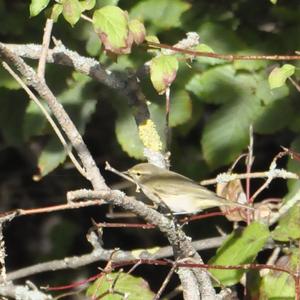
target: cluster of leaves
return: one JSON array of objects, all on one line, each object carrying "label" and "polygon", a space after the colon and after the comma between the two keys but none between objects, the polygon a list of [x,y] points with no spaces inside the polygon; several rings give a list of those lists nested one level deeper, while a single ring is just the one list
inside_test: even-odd
[{"label": "cluster of leaves", "polygon": [[[159,42],[158,35],[165,43],[177,42],[190,30],[198,32],[202,43],[193,49],[197,51],[239,54],[277,53],[298,50],[300,46],[296,38],[299,33],[299,8],[295,9],[293,3],[273,6],[267,3],[258,8],[250,1],[232,1],[230,9],[221,5],[179,0],[144,0],[128,5],[126,1],[66,0],[55,1],[45,0],[31,0],[30,16],[40,16],[43,11],[57,22],[58,29],[67,27],[61,17],[74,27],[73,32],[81,32],[73,38],[80,44],[83,40],[88,55],[97,57],[110,70],[124,71],[128,67],[137,69],[147,62],[150,66],[150,78],[141,83],[148,100],[151,117],[164,144],[165,110],[162,96],[170,87],[171,93],[170,127],[178,127],[173,136],[174,156],[180,147],[180,155],[173,158],[178,161],[187,159],[185,153],[190,153],[190,160],[199,162],[199,153],[203,153],[200,164],[214,169],[231,163],[248,145],[248,128],[253,125],[255,134],[272,136],[277,143],[276,135],[282,132],[289,137],[290,147],[300,150],[299,136],[300,126],[298,115],[300,109],[296,90],[287,84],[290,77],[297,78],[297,63],[280,65],[263,61],[238,61],[230,62],[214,58],[188,56],[176,53],[166,54],[157,48],[148,53],[145,49],[140,53],[131,47],[146,41]],[[210,262],[219,265],[235,265],[253,262],[270,237],[278,243],[299,240],[300,207],[293,207],[271,233],[264,225],[254,223],[241,233],[237,232],[231,234]],[[33,103],[21,102],[17,106],[9,99],[9,95],[19,88],[1,69],[1,106],[0,117],[1,131],[7,145],[22,147],[23,143],[29,143],[34,137],[47,135],[51,132],[44,118]],[[79,75],[66,73],[64,79],[60,76],[55,82],[58,98],[72,117],[82,134],[96,109],[97,90],[89,78]],[[124,103],[116,98],[110,100],[117,114],[115,133],[120,146],[128,155],[137,159],[143,158],[143,149],[138,130],[131,113]],[[261,279],[255,273],[257,285],[253,287],[252,294],[259,293],[266,298],[294,298],[294,282],[289,274],[272,271]],[[65,160],[65,154],[55,137],[51,135],[38,157],[38,164],[41,176],[45,176]],[[238,284],[245,270],[213,270],[214,275],[225,285]],[[277,263],[292,271],[296,269],[299,251],[291,247]],[[294,197],[299,184],[289,184],[290,195]],[[83,13],[92,15],[91,23],[80,21]],[[88,291],[94,295],[104,293],[96,288],[98,282]],[[290,161],[289,169],[298,172],[300,166]],[[0,28],[1,34],[9,36],[11,28]],[[67,82],[63,87],[60,82]]]}]

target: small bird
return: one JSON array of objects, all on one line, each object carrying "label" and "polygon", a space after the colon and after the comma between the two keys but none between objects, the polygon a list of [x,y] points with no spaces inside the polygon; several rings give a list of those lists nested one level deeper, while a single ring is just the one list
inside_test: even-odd
[{"label": "small bird", "polygon": [[183,213],[192,214],[208,208],[224,206],[241,207],[241,208],[252,209],[251,207],[231,201],[225,199],[218,196],[213,192],[209,190],[190,179],[177,173],[161,168],[149,163],[141,163],[134,166],[124,173],[129,175],[133,180],[142,190],[147,197],[155,203],[159,203],[163,202],[171,210],[176,213]]}]

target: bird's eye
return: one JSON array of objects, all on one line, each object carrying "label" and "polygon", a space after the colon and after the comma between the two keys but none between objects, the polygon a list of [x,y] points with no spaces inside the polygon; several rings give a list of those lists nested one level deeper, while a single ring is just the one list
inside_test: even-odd
[{"label": "bird's eye", "polygon": [[139,172],[136,173],[137,176],[141,176],[141,173]]}]

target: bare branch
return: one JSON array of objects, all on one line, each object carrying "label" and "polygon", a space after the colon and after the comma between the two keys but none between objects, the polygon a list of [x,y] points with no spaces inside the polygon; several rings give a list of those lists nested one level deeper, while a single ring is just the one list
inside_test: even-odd
[{"label": "bare branch", "polygon": [[49,18],[48,18],[45,25],[43,39],[41,57],[40,55],[38,67],[37,74],[40,79],[44,79],[45,72],[45,68],[47,56],[47,54],[49,47],[50,43],[51,35],[53,24],[53,20]]},{"label": "bare branch", "polygon": [[11,69],[7,63],[3,62],[2,64],[5,69],[11,74],[14,79],[18,82],[28,95],[30,99],[34,101],[35,103],[40,109],[53,129],[63,146],[66,152],[70,158],[76,168],[82,176],[87,178],[86,172],[85,171],[75,157],[67,144],[67,143],[64,138],[59,129],[52,118],[48,112],[39,100],[34,94],[26,85],[18,75]]},{"label": "bare branch", "polygon": [[205,52],[194,50],[184,49],[182,48],[160,43],[152,42],[148,41],[147,43],[150,47],[151,48],[155,48],[168,49],[178,53],[181,53],[191,55],[195,57],[209,57],[228,61],[245,60],[262,60],[283,61],[300,60],[300,55],[242,55],[226,54],[222,54],[210,52]]},{"label": "bare branch", "polygon": [[87,176],[95,189],[107,189],[105,182],[99,171],[97,166],[82,138],[80,134],[72,121],[61,105],[55,97],[44,81],[39,78],[33,69],[29,66],[19,57],[6,48],[3,44],[0,43],[0,57],[8,63],[13,64],[22,75],[27,80],[29,85],[33,87],[38,93],[47,103],[50,109],[67,136],[70,142],[79,155],[86,172]]},{"label": "bare branch", "polygon": [[[173,255],[172,246],[160,247],[154,254],[152,249],[145,249],[141,250],[137,249],[129,251],[115,250],[106,250],[98,246],[94,248],[92,252],[79,256],[66,257],[63,259],[40,263],[11,272],[7,273],[7,280],[11,281],[44,272],[54,271],[66,269],[75,269],[92,263],[111,260],[115,263],[119,262],[128,261],[140,258],[152,260],[169,257]],[[226,237],[216,237],[214,238],[210,238],[193,242],[193,246],[199,251],[203,250],[212,249],[220,246]],[[0,282],[4,282],[1,278]]]},{"label": "bare branch", "polygon": [[213,179],[203,180],[199,183],[202,185],[212,185],[218,183],[225,183],[236,180],[237,179],[244,179],[251,178],[249,179],[260,178],[270,178],[268,177],[287,179],[299,179],[299,175],[295,173],[287,171],[284,169],[278,169],[276,168],[272,170],[259,172],[245,173],[240,174],[234,173],[228,174],[230,173],[223,173],[219,174],[216,178]]},{"label": "bare branch", "polygon": [[8,284],[4,284],[0,285],[0,294],[4,297],[10,297],[16,299],[29,299],[42,300],[46,300],[53,299],[51,295],[48,295],[36,289],[33,289],[27,285],[23,286],[24,285],[14,285],[10,282],[6,283]]},{"label": "bare branch", "polygon": [[159,300],[162,294],[170,280],[174,273],[177,267],[175,262],[174,264],[167,275],[162,284],[160,288],[153,299],[154,300]]}]

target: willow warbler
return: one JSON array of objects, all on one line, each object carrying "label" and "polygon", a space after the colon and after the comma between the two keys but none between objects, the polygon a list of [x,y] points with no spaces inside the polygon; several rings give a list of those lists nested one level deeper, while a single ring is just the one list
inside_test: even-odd
[{"label": "willow warbler", "polygon": [[252,209],[252,208],[242,204],[224,199],[218,196],[213,192],[209,190],[190,179],[175,172],[160,168],[152,164],[146,163],[142,163],[134,166],[126,172],[139,186],[147,197],[155,203],[165,203],[174,213],[195,213],[208,208],[224,206],[240,207],[243,208]]}]

